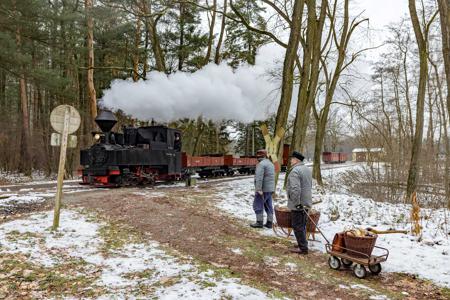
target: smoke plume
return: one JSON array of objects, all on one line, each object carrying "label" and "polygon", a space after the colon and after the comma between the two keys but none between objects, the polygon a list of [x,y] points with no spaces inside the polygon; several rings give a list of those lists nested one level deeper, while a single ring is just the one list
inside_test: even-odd
[{"label": "smoke plume", "polygon": [[278,102],[278,84],[271,82],[264,74],[264,68],[259,66],[244,66],[234,71],[228,66],[224,64],[220,65],[210,64],[194,73],[179,72],[169,75],[159,72],[151,72],[145,81],[134,82],[130,80],[114,80],[109,89],[104,91],[102,105],[114,110],[121,109],[126,113],[142,120],[171,121],[183,118],[196,118],[200,116],[217,121],[228,119],[246,122],[263,119],[273,112]]}]

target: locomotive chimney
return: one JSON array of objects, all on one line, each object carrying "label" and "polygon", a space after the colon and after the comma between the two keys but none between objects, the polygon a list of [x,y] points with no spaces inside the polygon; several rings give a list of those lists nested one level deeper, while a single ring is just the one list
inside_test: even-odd
[{"label": "locomotive chimney", "polygon": [[102,132],[106,133],[110,131],[114,126],[117,122],[117,120],[113,113],[109,110],[102,110],[98,115],[95,120],[96,123],[102,131]]}]

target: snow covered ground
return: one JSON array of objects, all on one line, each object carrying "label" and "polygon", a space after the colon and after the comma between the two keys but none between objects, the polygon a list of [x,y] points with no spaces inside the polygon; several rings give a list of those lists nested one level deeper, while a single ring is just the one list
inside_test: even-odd
[{"label": "snow covered ground", "polygon": [[[398,234],[378,235],[377,246],[389,248],[390,254],[387,262],[383,264],[383,270],[390,272],[402,272],[416,274],[422,278],[429,279],[443,286],[450,287],[450,212],[446,209],[435,210],[427,209],[421,209],[421,223],[423,227],[423,232],[420,238],[411,235]],[[334,187],[333,191],[314,186],[313,197],[313,202],[322,201],[320,204],[314,205],[314,209],[322,212],[319,225],[328,240],[332,240],[335,233],[351,227],[361,228],[374,227],[380,230],[392,228],[410,230],[409,218],[411,209],[411,205],[382,203],[347,193],[343,187],[341,192]],[[252,207],[254,190],[253,178],[239,180],[222,183],[220,187],[223,198],[217,205],[226,212],[244,220],[254,221],[255,217]],[[335,180],[348,169],[359,167],[354,164],[350,164],[343,168],[323,170],[324,178],[328,181],[331,177]],[[281,175],[277,194],[281,197],[274,205],[286,206],[286,192],[281,189],[285,175]],[[317,242],[311,242],[310,246],[314,249],[325,251],[325,241],[320,235],[316,233]],[[273,231],[266,229],[261,233],[272,235]]]},{"label": "snow covered ground", "polygon": [[1,171],[0,172],[0,182],[7,182],[12,184],[15,183],[36,182],[47,180],[48,180],[48,177],[43,173],[45,172],[34,171],[32,172],[31,177],[25,175],[21,173],[12,173]]},{"label": "snow covered ground", "polygon": [[[127,240],[117,247],[116,243],[121,241],[121,237],[115,229],[103,221],[99,221],[92,215],[87,215],[78,211],[63,210],[61,216],[60,229],[56,232],[52,232],[48,229],[52,223],[52,212],[39,213],[23,219],[13,221],[0,225],[0,253],[4,255],[24,255],[30,263],[39,265],[50,269],[71,261],[78,261],[77,265],[82,265],[87,274],[93,274],[94,282],[89,282],[88,289],[104,291],[98,299],[130,299],[150,296],[162,299],[267,299],[272,297],[259,290],[242,284],[239,279],[225,276],[210,268],[202,268],[191,258],[178,256],[166,252],[157,242],[133,240],[128,234],[121,236]],[[31,298],[42,296],[38,294],[32,294]],[[32,274],[34,269],[23,271]],[[108,239],[108,231],[112,239]]]},{"label": "snow covered ground", "polygon": [[[33,182],[25,188],[18,188],[15,184],[14,186],[16,189],[14,191],[10,191],[12,186],[0,186],[0,210],[5,209],[10,209],[16,207],[21,207],[34,204],[40,203],[45,201],[45,198],[54,197],[56,193],[56,181],[54,182],[45,182],[45,185],[55,185],[52,187],[44,187],[46,188],[33,187]],[[95,190],[92,187],[79,185],[78,182],[65,181],[63,188],[63,193],[74,193],[83,192],[91,190]]]}]

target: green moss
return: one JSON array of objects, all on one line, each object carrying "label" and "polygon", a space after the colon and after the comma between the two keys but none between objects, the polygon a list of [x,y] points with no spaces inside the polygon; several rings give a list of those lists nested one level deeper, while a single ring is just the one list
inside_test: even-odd
[{"label": "green moss", "polygon": [[129,228],[118,223],[107,223],[100,228],[98,232],[103,241],[103,244],[100,249],[103,254],[107,255],[112,251],[121,249],[125,246],[129,244],[138,243],[142,242],[141,236]]},{"label": "green moss", "polygon": [[132,280],[137,280],[142,279],[140,280],[152,278],[155,274],[157,272],[153,269],[147,269],[140,272],[132,272],[124,274],[123,277]]},{"label": "green moss", "polygon": [[26,288],[22,288],[28,284],[32,284],[32,290],[41,292],[47,297],[73,296],[82,297],[89,297],[98,296],[104,293],[104,290],[93,285],[93,282],[98,279],[98,272],[88,272],[93,266],[80,259],[74,259],[52,267],[46,267],[28,262],[24,257],[11,254],[4,254],[5,259],[0,260],[0,274],[7,274],[7,292],[11,294],[22,291],[31,292]]},{"label": "green moss", "polygon": [[24,232],[22,233],[16,230],[15,230],[8,232],[6,235],[7,240],[14,242],[16,241],[23,240],[27,240],[40,238],[40,235],[30,232]]}]

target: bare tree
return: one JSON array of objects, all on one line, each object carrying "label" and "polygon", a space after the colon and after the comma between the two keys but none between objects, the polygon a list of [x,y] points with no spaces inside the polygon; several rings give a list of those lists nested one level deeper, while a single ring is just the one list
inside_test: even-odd
[{"label": "bare tree", "polygon": [[419,166],[418,164],[422,146],[424,119],[424,106],[427,80],[428,78],[428,35],[430,27],[436,15],[436,13],[432,16],[430,20],[424,24],[424,28],[422,28],[418,17],[415,0],[409,0],[409,6],[410,16],[418,47],[420,67],[419,72],[419,81],[416,110],[416,119],[415,132],[412,145],[412,150],[409,170],[408,175],[406,196],[408,200],[416,190],[418,177],[419,177]]},{"label": "bare tree", "polygon": [[311,109],[316,97],[316,90],[318,82],[320,70],[320,60],[322,53],[322,37],[326,14],[328,5],[326,0],[322,0],[321,3],[319,16],[317,16],[316,7],[316,0],[307,0],[308,14],[306,33],[306,40],[302,40],[303,57],[303,61],[300,67],[300,83],[293,136],[291,147],[296,150],[301,150],[304,143],[311,113]]},{"label": "bare tree", "polygon": [[325,102],[323,108],[319,111],[317,111],[314,103],[313,105],[317,126],[315,138],[314,161],[313,168],[313,177],[317,180],[319,184],[322,184],[322,179],[320,165],[321,155],[330,108],[341,75],[356,59],[365,49],[352,54],[350,59],[345,62],[347,54],[347,49],[352,35],[355,30],[362,22],[367,21],[367,19],[360,20],[354,19],[350,23],[349,12],[349,1],[345,0],[343,22],[340,38],[338,42],[338,36],[335,19],[335,10],[330,15],[331,27],[334,43],[338,53],[338,55],[334,71],[328,72],[327,62],[325,61],[326,57],[321,59],[323,72],[325,76]]}]

